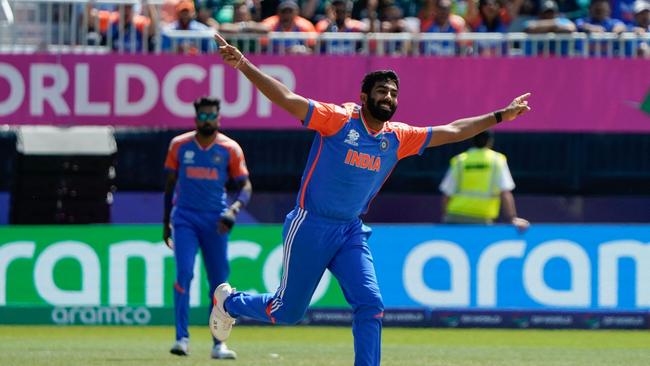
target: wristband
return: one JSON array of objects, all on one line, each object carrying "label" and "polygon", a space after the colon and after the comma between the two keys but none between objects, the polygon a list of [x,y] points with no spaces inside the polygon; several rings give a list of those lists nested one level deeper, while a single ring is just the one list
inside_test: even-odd
[{"label": "wristband", "polygon": [[244,62],[245,58],[243,55],[242,56],[237,62],[234,67],[235,69],[239,69]]},{"label": "wristband", "polygon": [[497,111],[493,113],[494,116],[496,120],[496,123],[500,123],[502,120],[502,113],[501,111]]}]

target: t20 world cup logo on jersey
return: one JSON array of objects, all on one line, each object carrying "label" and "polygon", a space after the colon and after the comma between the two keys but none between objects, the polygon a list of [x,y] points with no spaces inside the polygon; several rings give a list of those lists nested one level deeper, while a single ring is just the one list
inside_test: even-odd
[{"label": "t20 world cup logo on jersey", "polygon": [[357,140],[359,139],[360,135],[356,130],[352,129],[351,129],[348,134],[344,142],[353,146],[358,146],[358,144]]},{"label": "t20 world cup logo on jersey", "polygon": [[183,158],[185,164],[193,164],[194,162],[195,151],[190,150],[185,151]]}]

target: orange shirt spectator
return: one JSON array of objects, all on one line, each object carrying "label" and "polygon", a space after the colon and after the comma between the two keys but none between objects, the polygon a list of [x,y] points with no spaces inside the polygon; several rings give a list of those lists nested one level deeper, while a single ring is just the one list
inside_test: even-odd
[{"label": "orange shirt spectator", "polygon": [[368,27],[365,23],[351,18],[352,4],[351,0],[332,0],[328,13],[331,15],[327,18],[323,19],[316,24],[316,31],[320,33],[327,32],[366,32]]},{"label": "orange shirt spectator", "polygon": [[[298,15],[299,11],[299,6],[295,0],[283,0],[278,6],[278,14],[267,18],[262,21],[262,24],[268,27],[270,31],[279,32],[303,32],[317,34],[314,25],[308,20]],[[310,38],[305,41],[301,39],[292,39],[274,40],[271,45],[276,52],[280,49],[284,49],[291,53],[309,53],[312,51],[308,47],[313,47],[315,43],[315,38]]]}]

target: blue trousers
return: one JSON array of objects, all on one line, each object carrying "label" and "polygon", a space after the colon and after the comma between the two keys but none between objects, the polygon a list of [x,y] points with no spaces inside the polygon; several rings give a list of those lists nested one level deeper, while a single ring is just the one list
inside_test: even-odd
[{"label": "blue trousers", "polygon": [[210,311],[212,304],[212,294],[219,284],[227,281],[230,269],[227,254],[228,235],[222,235],[217,232],[217,224],[221,216],[221,211],[201,211],[185,209],[176,207],[172,213],[173,240],[175,248],[174,252],[176,267],[176,281],[174,285],[174,294],[176,333],[176,340],[185,337],[189,337],[188,327],[189,321],[189,291],[194,269],[196,254],[200,247],[203,259],[210,288],[209,296]]},{"label": "blue trousers", "polygon": [[295,324],[303,318],[312,296],[325,270],[329,269],[339,282],[346,299],[353,309],[353,327],[355,358],[355,366],[380,365],[382,316],[384,309],[376,278],[373,262],[367,243],[371,230],[358,219],[348,222],[341,222],[313,215],[300,208],[296,208],[288,215],[284,225],[283,236],[283,245],[284,251],[282,280],[280,286],[274,294],[256,294],[236,293],[229,297],[224,305],[229,314],[235,317],[246,316],[257,320],[280,324]]}]

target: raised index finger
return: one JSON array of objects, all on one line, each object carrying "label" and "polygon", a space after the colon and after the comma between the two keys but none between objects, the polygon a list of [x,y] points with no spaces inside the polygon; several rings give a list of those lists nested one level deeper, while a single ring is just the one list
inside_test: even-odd
[{"label": "raised index finger", "polygon": [[217,42],[220,47],[223,47],[228,46],[228,42],[218,33],[215,33],[214,37],[216,42]]},{"label": "raised index finger", "polygon": [[519,103],[526,100],[530,97],[531,93],[529,92],[527,93],[522,95],[514,99],[518,102]]}]

